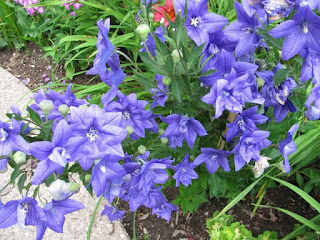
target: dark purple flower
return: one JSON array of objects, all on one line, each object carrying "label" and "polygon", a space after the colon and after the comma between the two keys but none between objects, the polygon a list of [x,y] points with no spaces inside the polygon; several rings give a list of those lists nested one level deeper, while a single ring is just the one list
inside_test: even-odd
[{"label": "dark purple flower", "polygon": [[294,15],[293,20],[289,20],[282,23],[278,26],[271,30],[269,33],[272,37],[278,38],[285,37],[282,50],[282,60],[288,60],[293,57],[303,49],[307,47],[317,52],[320,52],[320,18],[314,13],[311,10],[307,5],[298,9],[297,13]]},{"label": "dark purple flower", "polygon": [[119,158],[117,157],[110,156],[106,155],[97,163],[94,166],[92,170],[92,177],[91,181],[92,187],[94,190],[97,196],[99,196],[104,193],[108,184],[108,180],[113,179],[115,179],[123,177],[126,173],[126,172],[122,166],[118,162]]},{"label": "dark purple flower", "polygon": [[197,173],[193,169],[197,166],[190,162],[189,161],[189,153],[187,153],[181,163],[175,166],[174,165],[175,173],[173,176],[174,179],[176,179],[176,186],[177,188],[180,184],[180,181],[183,185],[187,186],[192,183],[192,179],[197,179],[198,177]]},{"label": "dark purple flower", "polygon": [[[149,32],[147,39],[143,42],[141,42],[142,47],[143,46],[139,51],[140,52],[148,52],[153,56],[155,56],[156,52],[156,44],[155,40],[151,34]],[[157,28],[153,34],[156,37],[162,42],[164,43],[165,41],[163,28],[161,26]]]},{"label": "dark purple flower", "polygon": [[196,140],[197,135],[199,136],[203,136],[207,135],[207,133],[201,123],[193,118],[188,118],[187,116],[183,116],[176,114],[171,114],[171,115],[161,118],[162,121],[168,124],[169,124],[163,135],[163,137],[167,137],[169,139],[169,143],[170,147],[174,148],[178,146],[178,147],[182,147],[183,143],[184,139],[192,150],[194,144]]},{"label": "dark purple flower", "polygon": [[127,131],[121,127],[119,127],[120,124],[121,114],[113,112],[106,112],[97,105],[92,105],[87,108],[76,108],[72,107],[70,117],[68,121],[72,129],[72,134],[68,144],[69,147],[74,150],[74,154],[73,159],[79,161],[84,170],[88,170],[91,166],[94,160],[98,159],[107,154],[117,156],[121,159],[124,155],[121,143],[127,135]]},{"label": "dark purple flower", "polygon": [[203,44],[207,44],[209,40],[209,34],[216,32],[222,29],[228,22],[226,18],[217,14],[208,12],[208,0],[193,0],[187,1],[183,0],[179,0],[174,2],[176,14],[178,15],[180,11],[183,17],[184,9],[187,4],[187,13],[185,25],[189,37],[195,42],[198,47]]},{"label": "dark purple flower", "polygon": [[37,205],[37,201],[32,198],[28,197],[24,197],[23,199],[19,200],[12,200],[8,202],[0,208],[0,229],[8,228],[18,223],[20,227],[25,228],[29,225],[36,226],[42,221],[47,221],[46,216],[41,208]]},{"label": "dark purple flower", "polygon": [[164,77],[165,76],[159,75],[161,74],[156,74],[155,79],[156,79],[158,84],[157,85],[158,88],[151,88],[150,91],[152,93],[153,97],[153,101],[151,105],[150,104],[150,109],[152,109],[159,105],[160,106],[164,107],[165,103],[166,102],[168,98],[168,93],[169,95],[170,91],[169,87],[164,85],[162,81]]},{"label": "dark purple flower", "polygon": [[104,209],[101,214],[103,217],[103,215],[107,215],[110,221],[113,222],[117,220],[122,220],[122,219],[124,216],[125,212],[124,210],[120,210],[115,206],[113,206],[105,205]]},{"label": "dark purple flower", "polygon": [[194,160],[193,164],[197,166],[203,163],[205,163],[207,169],[210,174],[214,174],[218,169],[220,167],[221,167],[226,171],[230,171],[229,160],[228,162],[227,156],[231,154],[224,150],[209,148],[201,148],[201,154]]},{"label": "dark purple flower", "polygon": [[257,124],[261,124],[265,123],[268,119],[267,117],[257,113],[259,107],[255,106],[254,107],[247,109],[244,111],[239,115],[237,117],[232,123],[227,124],[228,130],[227,134],[226,135],[226,139],[228,142],[230,141],[241,133],[248,131],[253,132],[253,131],[258,129],[256,125]]},{"label": "dark purple flower", "polygon": [[238,42],[235,51],[238,58],[245,55],[252,55],[257,47],[260,45],[261,36],[257,34],[257,30],[263,26],[256,16],[249,17],[245,11],[242,5],[235,0],[235,8],[237,12],[237,21],[233,23],[226,27],[224,31],[226,38],[234,42]]},{"label": "dark purple flower", "polygon": [[232,152],[234,153],[235,169],[237,171],[239,171],[247,162],[247,164],[251,161],[253,160],[258,161],[260,158],[260,151],[265,148],[269,146],[272,142],[267,139],[269,137],[270,133],[271,132],[265,131],[257,130],[253,132],[246,132],[240,137],[239,142],[234,148]]},{"label": "dark purple flower", "polygon": [[[101,79],[105,83],[110,86],[116,85],[117,86],[125,79],[125,75],[122,69],[121,69],[119,57],[115,50],[115,48],[112,44],[108,37],[108,35],[110,28],[110,18],[109,18],[103,23],[102,19],[97,22],[99,30],[97,45],[98,52],[94,61],[94,65],[91,69],[87,71],[87,74],[94,75],[99,74]],[[106,65],[110,66],[110,70],[108,69]]]},{"label": "dark purple flower", "polygon": [[293,142],[293,137],[297,131],[299,127],[299,125],[298,124],[294,124],[290,129],[287,136],[279,145],[279,149],[281,153],[284,158],[283,165],[284,168],[287,173],[290,172],[290,163],[288,157],[289,155],[293,154],[296,150],[296,145],[294,141]]},{"label": "dark purple flower", "polygon": [[[130,137],[134,139],[137,139],[141,137],[145,137],[145,129],[154,132],[158,132],[158,125],[155,120],[155,116],[151,110],[145,110],[146,106],[149,104],[148,101],[142,100],[138,100],[135,93],[131,93],[130,95],[126,96],[115,88],[112,88],[107,94],[102,97],[102,102],[106,111],[111,112],[120,116],[119,121],[119,126],[125,129],[130,126],[134,130]],[[117,96],[117,100],[112,102],[112,100]]]},{"label": "dark purple flower", "polygon": [[58,233],[63,233],[63,227],[65,220],[65,215],[79,210],[84,208],[83,204],[75,200],[70,199],[67,199],[58,201],[54,200],[50,201],[52,202],[47,203],[43,209],[44,213],[46,216],[46,221],[44,221],[40,222],[37,226],[37,239],[42,239],[47,228],[48,227],[52,230]]},{"label": "dark purple flower", "polygon": [[31,155],[40,161],[38,164],[33,176],[32,182],[37,185],[41,183],[50,175],[54,172],[59,172],[57,173],[62,174],[63,170],[67,163],[76,159],[70,159],[73,152],[67,145],[67,143],[70,137],[72,132],[70,127],[65,120],[61,120],[58,124],[53,134],[52,142],[44,141],[34,142],[29,144],[30,151]]}]

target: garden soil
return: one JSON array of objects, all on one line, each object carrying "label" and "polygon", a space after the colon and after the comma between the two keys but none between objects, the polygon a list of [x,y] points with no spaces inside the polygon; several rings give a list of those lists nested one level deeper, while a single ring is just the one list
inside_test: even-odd
[{"label": "garden soil", "polygon": [[[210,201],[201,205],[196,213],[183,215],[181,211],[172,214],[170,222],[160,219],[153,215],[149,209],[143,208],[138,209],[136,217],[136,231],[138,239],[164,240],[171,239],[204,240],[208,239],[208,234],[206,228],[206,219],[212,216],[215,211],[222,210],[228,202],[224,199],[211,199]],[[42,77],[43,74],[50,74],[48,67],[54,65],[49,58],[42,58],[44,53],[34,44],[28,44],[28,50],[21,51],[17,51],[6,49],[0,50],[0,65],[22,81],[31,89],[35,89],[48,83]],[[232,214],[235,220],[243,224],[256,236],[267,230],[278,232],[278,236],[282,237],[292,231],[297,223],[294,219],[274,209],[260,208],[252,218],[251,215],[254,206],[251,204],[257,202],[254,197],[247,196],[246,198],[228,212],[228,214]],[[261,204],[285,208],[309,219],[316,215],[316,211],[305,201],[292,191],[284,187],[268,190]],[[126,213],[123,224],[130,236],[132,236],[132,223],[133,215],[129,210],[127,203],[121,203],[120,208],[126,209]],[[71,80],[66,80],[67,83],[87,84],[90,78],[83,74]],[[65,72],[62,65],[58,65],[54,73],[56,79],[60,79],[64,77]],[[173,200],[177,194],[177,189],[172,188],[165,192],[168,200]],[[320,197],[316,196],[317,200],[320,201]],[[30,81],[24,81],[29,78]]]}]

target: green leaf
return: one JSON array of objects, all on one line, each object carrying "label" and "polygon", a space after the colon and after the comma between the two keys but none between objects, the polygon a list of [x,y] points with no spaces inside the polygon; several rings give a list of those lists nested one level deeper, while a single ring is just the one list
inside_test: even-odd
[{"label": "green leaf", "polygon": [[174,79],[172,79],[172,81],[171,85],[172,91],[171,91],[173,96],[178,102],[182,102],[183,98],[183,82],[182,78],[178,76]]},{"label": "green leaf", "polygon": [[23,187],[24,189],[24,184],[27,178],[27,177],[26,173],[25,173],[21,175],[18,181],[18,188],[20,193],[22,193]]},{"label": "green leaf", "polygon": [[198,47],[195,47],[192,51],[192,52],[189,58],[188,59],[188,67],[190,71],[200,60],[201,62],[202,49],[203,51],[204,44]]},{"label": "green leaf", "polygon": [[308,194],[306,193],[301,189],[288,182],[285,181],[271,176],[266,175],[267,177],[272,179],[287,187],[298,194],[301,197],[305,200],[320,213],[320,203],[318,202],[312,197]]},{"label": "green leaf", "polygon": [[153,79],[151,78],[146,77],[146,75],[140,73],[135,70],[133,70],[135,77],[136,75],[136,79],[148,92],[151,88],[155,88],[156,86]]},{"label": "green leaf", "polygon": [[164,65],[161,65],[154,61],[148,53],[144,52],[140,52],[139,55],[140,56],[142,60],[152,72],[163,75],[168,76],[168,74]]},{"label": "green leaf", "polygon": [[298,184],[300,188],[303,188],[304,184],[304,180],[301,174],[297,172],[296,175],[296,179]]},{"label": "green leaf", "polygon": [[277,70],[277,72],[275,74],[273,79],[275,83],[275,85],[279,85],[281,84],[283,80],[285,80],[288,75],[290,71],[290,69],[285,68]]},{"label": "green leaf", "polygon": [[30,117],[33,122],[39,126],[42,124],[41,118],[40,117],[34,110],[29,107],[27,107],[27,111],[29,112]]}]

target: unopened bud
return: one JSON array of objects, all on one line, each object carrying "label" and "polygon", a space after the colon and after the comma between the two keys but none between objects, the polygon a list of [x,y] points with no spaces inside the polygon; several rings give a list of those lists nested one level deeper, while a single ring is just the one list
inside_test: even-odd
[{"label": "unopened bud", "polygon": [[91,174],[86,174],[85,177],[85,182],[88,183],[91,179]]},{"label": "unopened bud", "polygon": [[146,147],[144,145],[140,145],[138,148],[138,150],[140,154],[144,154],[146,151]]},{"label": "unopened bud", "polygon": [[151,11],[148,15],[148,18],[150,22],[153,22],[154,16],[154,15]]},{"label": "unopened bud", "polygon": [[126,129],[129,135],[131,135],[134,131],[133,127],[131,126],[127,126]]},{"label": "unopened bud", "polygon": [[74,193],[78,193],[80,190],[80,185],[77,183],[71,183],[70,190],[70,192]]},{"label": "unopened bud", "polygon": [[179,58],[183,56],[183,55],[181,51],[179,49],[179,52],[176,48],[175,50],[173,50],[171,55],[173,59],[173,61],[175,64],[179,63],[181,58]]},{"label": "unopened bud", "polygon": [[265,81],[261,78],[257,78],[257,81],[258,87],[261,87],[265,85]]},{"label": "unopened bud", "polygon": [[148,25],[146,24],[140,24],[136,29],[135,31],[139,36],[142,40],[143,41],[145,41],[147,39],[149,32],[150,34],[150,29]]},{"label": "unopened bud", "polygon": [[172,80],[170,79],[172,78],[170,78],[166,76],[167,77],[164,77],[162,81],[165,86],[169,86]]},{"label": "unopened bud", "polygon": [[163,144],[167,144],[168,142],[168,138],[164,137],[162,138],[161,139],[161,143]]},{"label": "unopened bud", "polygon": [[70,109],[68,105],[64,104],[63,104],[59,106],[58,110],[62,115],[63,116],[65,117],[69,112]]},{"label": "unopened bud", "polygon": [[44,100],[40,102],[39,105],[40,108],[42,112],[46,115],[48,115],[54,107],[54,105],[52,101],[50,100]]},{"label": "unopened bud", "polygon": [[82,110],[87,110],[88,108],[89,107],[85,104],[81,105],[78,107],[78,108]]},{"label": "unopened bud", "polygon": [[18,151],[13,154],[13,158],[14,162],[18,164],[25,163],[26,161],[26,154],[24,152]]},{"label": "unopened bud", "polygon": [[159,128],[158,132],[160,135],[164,134],[165,130],[161,128]]},{"label": "unopened bud", "polygon": [[65,181],[58,179],[51,183],[51,184],[48,188],[48,190],[52,196],[54,200],[63,200],[69,197],[70,195],[70,191],[71,183],[66,183]]}]

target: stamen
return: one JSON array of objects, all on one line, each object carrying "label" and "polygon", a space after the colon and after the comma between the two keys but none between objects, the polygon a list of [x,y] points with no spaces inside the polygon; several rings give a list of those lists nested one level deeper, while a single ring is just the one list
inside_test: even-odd
[{"label": "stamen", "polygon": [[191,23],[190,24],[195,27],[197,27],[197,26],[199,22],[197,17],[193,18],[191,18]]},{"label": "stamen", "polygon": [[95,141],[98,136],[98,134],[97,136],[98,131],[92,128],[89,128],[91,129],[87,132],[86,137],[89,138],[90,142],[91,142]]}]

